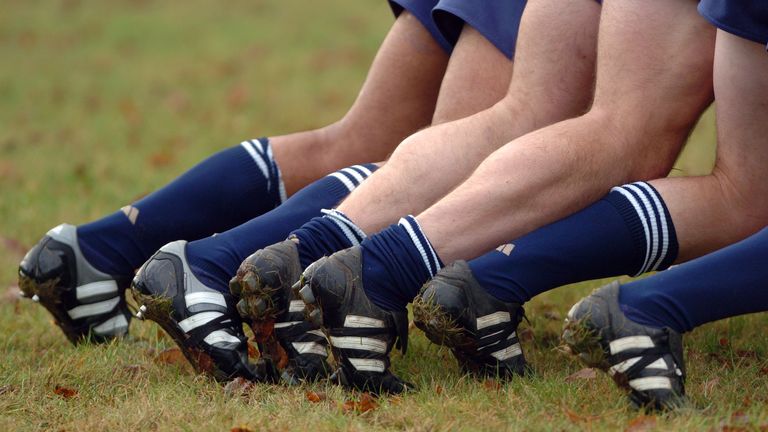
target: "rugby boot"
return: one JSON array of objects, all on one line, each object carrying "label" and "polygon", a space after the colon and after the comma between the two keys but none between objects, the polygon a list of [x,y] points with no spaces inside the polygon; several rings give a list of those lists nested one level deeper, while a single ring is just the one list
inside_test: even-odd
[{"label": "rugby boot", "polygon": [[301,274],[301,267],[297,247],[298,238],[293,237],[258,251],[246,258],[240,266],[235,277],[230,281],[230,290],[233,296],[241,298],[237,304],[238,311],[243,319],[250,323],[263,351],[276,352],[275,347],[269,346],[277,341],[287,356],[287,366],[281,371],[281,377],[287,384],[296,384],[302,381],[314,381],[325,378],[329,375],[331,369],[327,361],[327,341],[323,333],[304,318],[304,302],[296,296],[291,286],[297,282]]},{"label": "rugby boot", "polygon": [[177,241],[165,245],[140,268],[130,287],[136,301],[140,306],[136,317],[155,321],[175,341],[196,372],[208,375],[219,381],[225,381],[238,377],[254,381],[274,381],[277,376],[272,363],[261,359],[255,365],[249,362],[247,340],[242,328],[242,322],[236,311],[232,297],[204,285],[191,271],[185,255],[186,241]]},{"label": "rugby boot", "polygon": [[131,280],[131,275],[110,275],[96,269],[85,259],[78,244],[76,226],[63,224],[52,229],[28,252],[19,265],[19,286],[23,295],[41,304],[53,315],[55,323],[72,343],[78,343],[83,341],[104,342],[125,335],[128,331],[131,314],[126,305],[125,292]]},{"label": "rugby boot", "polygon": [[373,304],[365,294],[362,284],[362,250],[359,245],[320,259],[305,270],[295,288],[306,305],[305,314],[309,321],[322,328],[329,337],[332,351],[339,367],[332,377],[346,387],[377,394],[388,393],[397,394],[415,387],[411,384],[403,381],[391,372],[389,354],[394,346],[406,353],[408,324],[406,311],[387,311]]},{"label": "rugby boot", "polygon": [[609,374],[618,386],[628,391],[630,400],[634,406],[658,410],[674,409],[685,404],[685,369],[681,335],[670,328],[659,329],[638,324],[628,319],[621,310],[618,301],[620,283],[614,282],[597,290],[574,305],[567,316],[562,337],[564,342],[587,366],[601,369]]},{"label": "rugby boot", "polygon": [[520,304],[503,302],[488,294],[476,280],[465,261],[458,261],[453,264],[440,270],[435,277],[424,285],[413,303],[414,322],[432,342],[449,347],[452,351],[463,371],[477,376],[507,378],[526,373],[528,369],[516,332],[518,326],[524,316],[524,309]]}]

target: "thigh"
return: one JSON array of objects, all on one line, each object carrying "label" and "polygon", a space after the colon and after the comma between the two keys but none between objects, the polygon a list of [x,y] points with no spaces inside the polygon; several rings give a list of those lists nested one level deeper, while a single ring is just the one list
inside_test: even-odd
[{"label": "thigh", "polygon": [[594,107],[610,113],[621,122],[621,130],[625,133],[637,132],[638,136],[648,135],[649,131],[674,131],[686,135],[712,98],[712,65],[714,50],[714,29],[697,13],[695,0],[605,0],[600,27]]},{"label": "thigh", "polygon": [[768,204],[765,199],[756,199],[756,193],[763,198],[768,190],[768,183],[765,179],[766,167],[768,167],[768,108],[768,55],[763,44],[748,40],[722,30],[718,29],[714,71],[714,83],[717,102],[716,109],[718,136],[718,145],[716,165],[716,172],[727,179],[729,185],[738,189],[738,196],[749,203],[745,208],[762,208],[761,217],[768,211]]}]

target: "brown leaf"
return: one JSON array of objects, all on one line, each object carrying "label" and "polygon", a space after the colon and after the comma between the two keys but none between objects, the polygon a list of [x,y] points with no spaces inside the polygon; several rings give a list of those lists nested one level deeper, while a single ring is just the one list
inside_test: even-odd
[{"label": "brown leaf", "polygon": [[718,342],[721,347],[726,347],[729,345],[729,341],[728,338],[722,337],[724,338],[720,338]]},{"label": "brown leaf", "polygon": [[590,380],[595,379],[597,375],[595,369],[591,368],[584,368],[570,375],[563,380],[566,382],[572,382],[578,380]]},{"label": "brown leaf", "polygon": [[563,411],[570,420],[575,423],[581,422],[585,422],[589,423],[599,419],[601,416],[588,414],[583,415],[575,412],[566,407],[563,407]]},{"label": "brown leaf", "polygon": [[641,415],[631,420],[627,425],[624,432],[645,432],[654,429],[656,425],[656,418],[652,416]]},{"label": "brown leaf", "polygon": [[2,236],[0,236],[0,241],[5,249],[20,258],[24,256],[29,248],[24,245],[19,241],[13,238]]},{"label": "brown leaf", "polygon": [[75,398],[78,394],[77,390],[67,387],[56,385],[53,391],[55,394],[65,399]]},{"label": "brown leaf", "polygon": [[357,410],[362,413],[374,410],[378,408],[378,404],[373,396],[366,392],[362,394],[359,402],[358,403]]},{"label": "brown leaf", "polygon": [[437,395],[441,395],[443,391],[443,390],[442,386],[438,384],[438,385],[435,386],[435,392]]},{"label": "brown leaf", "polygon": [[235,426],[230,429],[230,432],[253,432],[251,429],[244,425],[238,425],[240,426]]},{"label": "brown leaf", "polygon": [[497,381],[492,379],[488,379],[483,382],[483,384],[484,388],[491,391],[499,391],[501,388],[501,384]]},{"label": "brown leaf", "polygon": [[136,377],[143,373],[146,369],[147,368],[143,365],[137,364],[134,364],[130,365],[125,365],[122,367],[122,371],[127,375],[131,377]]},{"label": "brown leaf", "polygon": [[180,349],[177,347],[173,347],[164,350],[157,354],[154,359],[156,363],[172,365],[176,365],[180,367],[185,368],[190,367],[190,366]]},{"label": "brown leaf", "polygon": [[327,397],[325,393],[324,392],[320,392],[310,391],[312,390],[305,392],[306,399],[311,402],[314,403],[318,403],[326,399]]},{"label": "brown leaf", "polygon": [[242,377],[238,377],[233,380],[227,383],[224,388],[224,392],[226,396],[233,397],[241,397],[246,396],[252,391],[254,387],[254,383]]},{"label": "brown leaf", "polygon": [[359,401],[351,400],[347,400],[342,404],[341,409],[344,414],[354,413],[363,413],[377,409],[379,405],[378,404],[375,397],[370,394],[366,392],[361,395]]},{"label": "brown leaf", "polygon": [[761,375],[768,375],[768,366],[766,367],[764,367],[760,368],[759,373]]},{"label": "brown leaf", "polygon": [[13,285],[7,288],[0,297],[0,303],[4,303],[13,304],[18,303],[21,297],[22,293],[18,286]]},{"label": "brown leaf", "polygon": [[159,151],[155,152],[148,157],[148,162],[151,167],[156,168],[162,168],[167,166],[173,163],[175,159],[174,153],[166,149],[160,149]]}]

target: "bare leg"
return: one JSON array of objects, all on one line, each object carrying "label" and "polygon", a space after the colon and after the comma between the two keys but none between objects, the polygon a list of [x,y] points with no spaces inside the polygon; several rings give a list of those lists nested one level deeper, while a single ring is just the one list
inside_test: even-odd
[{"label": "bare leg", "polygon": [[714,71],[718,141],[716,164],[711,175],[698,177],[661,179],[651,183],[657,188],[667,204],[676,228],[679,245],[678,261],[682,262],[697,257],[745,238],[768,224],[768,182],[765,177],[768,160],[768,74],[768,57],[763,46],[718,29]]},{"label": "bare leg", "polygon": [[[584,112],[591,101],[599,7],[593,0],[578,0],[565,3],[555,0],[537,0],[529,2],[523,16],[517,46],[514,73],[510,84],[511,63],[471,27],[465,27],[443,83],[435,116],[435,123],[463,116],[486,107],[506,94],[503,99],[490,108],[460,120],[431,127],[409,137],[399,146],[386,165],[350,196],[339,208],[367,232],[375,232],[407,213],[418,213],[447,193],[468,176],[485,157],[505,143],[529,131]],[[456,113],[457,108],[464,108],[466,112]]]},{"label": "bare leg", "polygon": [[[281,170],[287,193],[291,194],[309,183],[330,172],[352,164],[384,160],[401,140],[419,129],[429,125],[434,111],[441,81],[448,62],[448,56],[418,20],[406,11],[399,16],[377,53],[364,84],[357,99],[344,118],[334,124],[315,130],[270,138],[276,160]],[[312,155],[311,161],[307,161],[307,155]]]},{"label": "bare leg", "polygon": [[667,174],[688,134],[703,110],[712,100],[712,66],[714,30],[696,11],[696,3],[688,0],[629,0],[620,2],[609,1],[604,5],[601,19],[595,100],[590,112],[581,117],[561,122],[521,137],[497,151],[484,161],[468,180],[417,218],[444,262],[475,257],[503,242],[515,238],[581,209],[605,194],[611,186],[634,180],[658,178]]}]

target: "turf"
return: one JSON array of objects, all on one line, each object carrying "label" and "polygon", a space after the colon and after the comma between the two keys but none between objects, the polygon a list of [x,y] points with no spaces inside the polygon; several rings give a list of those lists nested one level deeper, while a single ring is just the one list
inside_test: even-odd
[{"label": "turf", "polygon": [[[339,118],[354,99],[369,63],[392,20],[385,1],[213,0],[165,1],[5,0],[0,20],[0,293],[0,430],[226,430],[239,426],[252,430],[373,430],[396,429],[423,430],[719,429],[728,427],[754,429],[767,426],[768,346],[764,332],[768,317],[764,314],[724,321],[698,329],[685,340],[689,369],[688,391],[697,409],[671,415],[644,417],[628,408],[623,397],[607,377],[586,372],[567,378],[582,368],[557,350],[561,320],[568,307],[600,282],[565,287],[540,297],[527,307],[531,325],[522,331],[523,343],[537,375],[505,384],[476,381],[460,374],[448,351],[432,345],[414,328],[409,354],[393,358],[395,371],[420,386],[418,393],[376,401],[360,403],[357,410],[345,410],[358,396],[326,384],[295,388],[258,384],[244,396],[229,396],[220,385],[190,373],[172,353],[159,354],[174,344],[153,324],[134,321],[130,338],[105,346],[71,346],[39,306],[13,298],[17,264],[24,252],[50,227],[61,222],[82,223],[103,215],[158,187],[210,153],[250,137],[282,133],[319,126]],[[704,117],[674,174],[706,174],[713,161],[714,130],[711,114]]]}]

